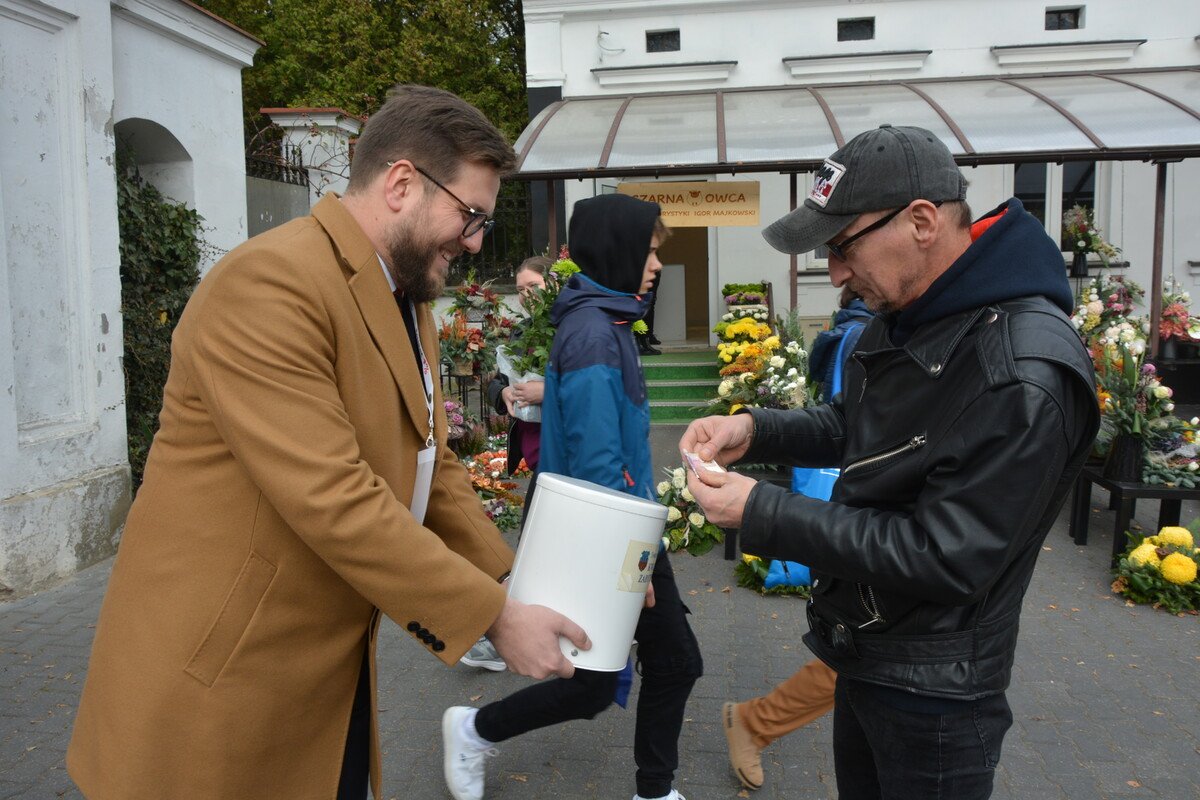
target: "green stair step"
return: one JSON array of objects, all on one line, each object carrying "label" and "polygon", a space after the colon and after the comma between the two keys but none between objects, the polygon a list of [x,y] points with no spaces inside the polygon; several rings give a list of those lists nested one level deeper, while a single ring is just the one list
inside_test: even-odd
[{"label": "green stair step", "polygon": [[710,349],[667,352],[657,356],[641,356],[641,361],[644,367],[665,363],[716,363],[716,350]]},{"label": "green stair step", "polygon": [[685,401],[663,401],[653,402],[650,407],[650,417],[652,423],[685,423],[707,415],[705,410],[695,408],[703,403],[687,400]]},{"label": "green stair step", "polygon": [[714,358],[702,363],[662,363],[653,366],[645,365],[643,371],[648,381],[679,380],[709,380],[715,383],[719,382],[719,369]]},{"label": "green stair step", "polygon": [[715,396],[717,383],[716,379],[704,380],[647,380],[647,386],[648,396],[652,402],[663,400],[690,400],[701,402]]}]

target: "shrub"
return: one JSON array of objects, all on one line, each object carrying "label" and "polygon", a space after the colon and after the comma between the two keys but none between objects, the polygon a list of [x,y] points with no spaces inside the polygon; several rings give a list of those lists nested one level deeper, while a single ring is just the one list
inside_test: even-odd
[{"label": "shrub", "polygon": [[126,153],[119,153],[117,174],[120,268],[122,303],[126,413],[129,455],[134,492],[140,484],[149,448],[157,427],[170,360],[170,347],[173,330],[199,278],[199,265],[204,246],[201,236],[202,218],[197,212],[167,198],[141,177]]}]

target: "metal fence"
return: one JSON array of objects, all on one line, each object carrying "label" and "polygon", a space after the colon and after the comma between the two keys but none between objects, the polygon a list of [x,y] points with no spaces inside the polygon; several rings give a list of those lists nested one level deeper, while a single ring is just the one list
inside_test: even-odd
[{"label": "metal fence", "polygon": [[480,252],[475,254],[464,253],[451,266],[447,284],[453,286],[463,282],[467,275],[473,271],[476,281],[494,280],[500,284],[509,284],[513,282],[515,267],[528,256],[532,255],[531,218],[531,203],[528,183],[512,182],[504,185],[498,198],[495,213],[496,225],[484,239]]}]

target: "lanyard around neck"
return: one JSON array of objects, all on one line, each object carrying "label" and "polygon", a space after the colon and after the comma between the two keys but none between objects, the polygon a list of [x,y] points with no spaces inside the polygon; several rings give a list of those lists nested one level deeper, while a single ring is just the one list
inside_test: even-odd
[{"label": "lanyard around neck", "polygon": [[417,332],[415,339],[423,380],[423,387],[428,413],[428,431],[426,441],[426,448],[435,446],[434,433],[433,390],[432,373],[421,342],[415,304],[406,296],[403,301],[408,303],[410,313],[412,317],[414,328]]}]

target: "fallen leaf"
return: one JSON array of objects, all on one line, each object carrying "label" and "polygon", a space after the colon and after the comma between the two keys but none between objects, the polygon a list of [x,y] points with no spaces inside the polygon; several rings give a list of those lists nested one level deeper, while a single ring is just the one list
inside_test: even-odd
[{"label": "fallen leaf", "polygon": [[688,591],[689,596],[694,596],[698,595],[698,591],[694,589]]},{"label": "fallen leaf", "polygon": [[510,776],[513,780],[521,782],[528,782],[528,776],[523,774],[514,774]]},{"label": "fallen leaf", "polygon": [[1151,713],[1156,716],[1165,716],[1166,712],[1159,710],[1155,710]]},{"label": "fallen leaf", "polygon": [[1070,609],[1071,611],[1072,612],[1077,613],[1081,610],[1078,608],[1074,608],[1074,607]]},{"label": "fallen leaf", "polygon": [[748,798],[750,795],[746,789],[742,789],[742,790],[738,792],[737,797],[744,798]]},{"label": "fallen leaf", "polygon": [[710,587],[706,590],[708,592],[706,593],[711,593],[715,591],[714,588]]},{"label": "fallen leaf", "polygon": [[482,694],[478,694],[478,695],[471,696],[469,699],[473,702],[477,702],[482,696]]},{"label": "fallen leaf", "polygon": [[1043,546],[1042,549],[1044,551],[1052,551],[1052,547],[1050,546]]},{"label": "fallen leaf", "polygon": [[1140,788],[1141,786],[1140,782],[1134,780],[1125,781],[1127,785],[1133,788]]},{"label": "fallen leaf", "polygon": [[1047,606],[1047,610],[1057,610],[1057,606],[1052,604]]},{"label": "fallen leaf", "polygon": [[731,587],[729,586],[725,586],[721,591],[724,593],[730,593],[731,591]]},{"label": "fallen leaf", "polygon": [[780,617],[779,616],[777,612],[772,612],[770,616],[771,620],[776,620]]}]

